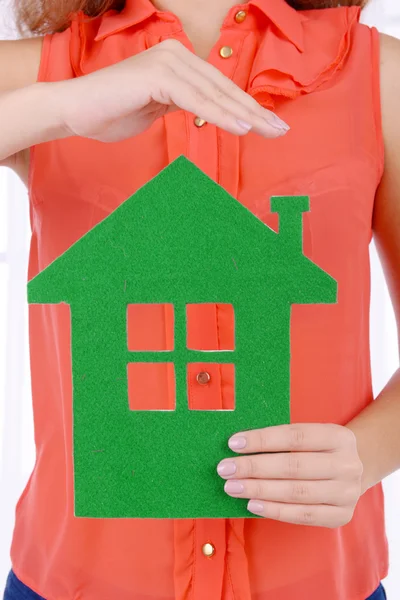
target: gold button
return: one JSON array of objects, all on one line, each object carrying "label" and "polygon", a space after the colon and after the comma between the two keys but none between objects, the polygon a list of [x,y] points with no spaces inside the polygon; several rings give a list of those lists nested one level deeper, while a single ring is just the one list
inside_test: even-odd
[{"label": "gold button", "polygon": [[210,374],[207,372],[201,372],[199,373],[198,373],[196,378],[199,384],[203,385],[208,384],[211,378]]},{"label": "gold button", "polygon": [[203,127],[206,123],[207,122],[199,117],[195,117],[194,122],[195,126],[201,128],[199,127]]},{"label": "gold button", "polygon": [[211,543],[207,543],[203,545],[202,550],[204,556],[208,557],[212,557],[215,553],[215,548]]},{"label": "gold button", "polygon": [[233,53],[233,49],[231,47],[227,46],[223,46],[220,50],[220,56],[223,58],[227,58],[231,57]]},{"label": "gold button", "polygon": [[237,23],[241,23],[245,20],[247,16],[247,12],[243,10],[241,10],[237,12],[235,16],[235,20]]}]

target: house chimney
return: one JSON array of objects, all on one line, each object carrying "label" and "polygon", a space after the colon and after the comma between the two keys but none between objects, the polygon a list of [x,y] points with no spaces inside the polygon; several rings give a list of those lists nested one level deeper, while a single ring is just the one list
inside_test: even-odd
[{"label": "house chimney", "polygon": [[303,220],[302,213],[309,211],[309,196],[273,196],[271,199],[271,212],[279,214],[279,235],[282,243],[292,252],[303,252]]}]

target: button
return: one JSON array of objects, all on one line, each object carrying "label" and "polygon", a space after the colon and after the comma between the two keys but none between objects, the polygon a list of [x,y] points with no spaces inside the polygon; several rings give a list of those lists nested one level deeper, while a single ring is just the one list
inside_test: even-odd
[{"label": "button", "polygon": [[241,23],[245,20],[247,16],[247,12],[243,10],[241,10],[237,12],[235,16],[235,20],[237,23]]},{"label": "button", "polygon": [[195,117],[194,122],[195,126],[199,128],[204,126],[206,123],[207,122],[199,117]]},{"label": "button", "polygon": [[207,543],[203,545],[202,550],[204,556],[208,557],[212,557],[215,553],[215,548],[211,543]]},{"label": "button", "polygon": [[204,385],[208,383],[211,379],[211,377],[209,373],[207,372],[202,372],[198,373],[196,378],[199,384]]},{"label": "button", "polygon": [[220,50],[220,56],[223,58],[227,58],[231,57],[233,53],[233,49],[231,47],[227,46],[223,46]]}]

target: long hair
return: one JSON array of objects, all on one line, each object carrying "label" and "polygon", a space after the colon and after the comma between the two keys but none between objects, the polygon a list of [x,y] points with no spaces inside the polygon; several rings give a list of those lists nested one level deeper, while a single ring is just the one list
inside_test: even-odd
[{"label": "long hair", "polygon": [[[124,6],[126,0],[14,0],[18,25],[21,31],[27,31],[36,34],[54,33],[63,30],[69,26],[71,17],[75,12],[82,11],[90,17],[96,17],[111,9],[121,10]],[[327,8],[347,5],[348,6],[355,5],[364,6],[368,0],[286,0],[288,4],[297,10]]]}]

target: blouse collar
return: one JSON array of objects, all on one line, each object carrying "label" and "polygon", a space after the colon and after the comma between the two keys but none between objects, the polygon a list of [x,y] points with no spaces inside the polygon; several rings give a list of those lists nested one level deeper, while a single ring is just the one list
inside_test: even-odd
[{"label": "blouse collar", "polygon": [[[307,18],[287,4],[286,0],[249,0],[249,3],[239,4],[231,10],[242,10],[254,6],[260,10],[265,16],[269,18],[285,37],[297,47],[301,52],[304,50],[303,29],[302,24]],[[125,8],[120,12],[113,10],[106,13],[103,17],[97,34],[95,40],[100,41],[111,35],[118,33],[128,28],[143,22],[156,14],[160,15],[165,20],[171,13],[158,11],[150,0],[126,0]]]}]

